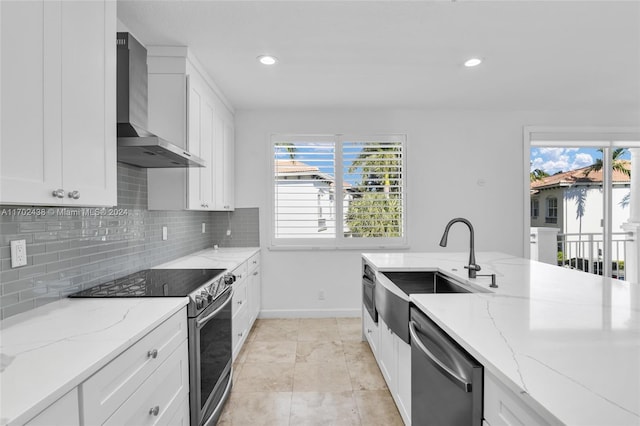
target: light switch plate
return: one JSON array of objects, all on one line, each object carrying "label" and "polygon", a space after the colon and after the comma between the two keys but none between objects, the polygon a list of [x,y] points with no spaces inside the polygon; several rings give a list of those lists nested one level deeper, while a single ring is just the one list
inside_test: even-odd
[{"label": "light switch plate", "polygon": [[202,233],[206,233],[206,223],[202,223]]},{"label": "light switch plate", "polygon": [[164,241],[168,239],[168,230],[167,226],[162,226],[162,240]]},{"label": "light switch plate", "polygon": [[27,261],[26,240],[15,240],[10,242],[11,252],[11,267],[14,268],[22,266],[27,265]]}]

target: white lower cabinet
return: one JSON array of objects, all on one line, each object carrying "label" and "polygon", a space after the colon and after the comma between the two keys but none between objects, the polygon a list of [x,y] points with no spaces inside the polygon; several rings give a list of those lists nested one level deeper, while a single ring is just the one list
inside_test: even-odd
[{"label": "white lower cabinet", "polygon": [[379,328],[378,326],[371,317],[368,311],[363,306],[363,333],[371,347],[373,353],[376,354],[378,349],[379,343]]},{"label": "white lower cabinet", "polygon": [[532,409],[519,399],[517,395],[509,389],[490,373],[485,370],[484,377],[484,417],[486,422],[492,426],[540,425],[546,425],[550,424]]},{"label": "white lower cabinet", "polygon": [[261,297],[261,287],[259,253],[257,253],[244,262],[231,272],[236,276],[236,281],[233,285],[234,288],[232,314],[232,336],[233,360],[235,360],[247,338],[252,327],[260,311]]},{"label": "white lower cabinet", "polygon": [[156,425],[172,425],[171,420],[179,409],[189,388],[188,377],[188,350],[187,343],[185,340],[169,357],[118,409],[103,425],[110,426],[135,425],[139,426]]},{"label": "white lower cabinet", "polygon": [[170,425],[174,417],[179,412],[183,401],[188,397],[189,385],[186,308],[175,314],[138,341],[80,385],[79,390],[82,403],[80,413],[83,426],[101,425]]},{"label": "white lower cabinet", "polygon": [[378,317],[379,333],[379,351],[378,362],[382,373],[392,394],[396,392],[397,377],[395,368],[396,364],[395,360],[394,335],[381,316]]},{"label": "white lower cabinet", "polygon": [[[390,392],[405,424],[411,425],[411,347],[397,336],[393,332],[386,324],[381,316],[378,316],[378,323],[377,327],[372,326],[373,321],[366,310],[363,310],[365,314],[365,319],[363,323],[366,326],[364,332],[371,347]],[[375,345],[376,339],[378,344]]]},{"label": "white lower cabinet", "polygon": [[75,388],[59,399],[25,424],[25,426],[73,426],[80,425],[79,408],[78,389]]},{"label": "white lower cabinet", "polygon": [[394,336],[397,344],[396,352],[397,356],[396,360],[397,364],[397,389],[395,399],[400,413],[406,425],[411,424],[411,346],[396,336]]}]

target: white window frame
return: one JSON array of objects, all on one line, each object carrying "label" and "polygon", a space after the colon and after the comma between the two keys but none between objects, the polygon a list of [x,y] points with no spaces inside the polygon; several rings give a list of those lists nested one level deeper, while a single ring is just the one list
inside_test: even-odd
[{"label": "white window frame", "polygon": [[[407,211],[406,207],[407,189],[406,166],[407,151],[406,134],[313,134],[298,133],[294,134],[272,133],[269,139],[269,180],[269,222],[270,250],[330,250],[353,249],[408,249],[407,238]],[[275,170],[275,160],[273,148],[275,142],[295,142],[301,140],[312,141],[316,140],[325,142],[332,140],[335,144],[335,159],[336,169],[335,184],[336,188],[342,188],[344,171],[342,163],[343,159],[342,145],[344,141],[350,142],[367,141],[386,142],[400,142],[402,146],[402,195],[402,237],[394,238],[344,238],[343,233],[343,202],[342,197],[335,197],[333,212],[335,212],[336,230],[336,238],[275,238],[275,231],[276,216],[275,211],[275,186],[274,182]]]},{"label": "white window frame", "polygon": [[[524,187],[523,193],[525,212],[530,211],[530,151],[532,146],[565,147],[588,147],[603,148],[603,187],[611,187],[612,173],[610,165],[611,151],[617,147],[632,148],[640,148],[640,128],[632,127],[557,127],[535,126],[523,126],[523,163],[525,172],[523,181]],[[612,221],[610,208],[611,202],[611,195],[609,191],[605,191],[603,218],[603,241],[611,241]],[[529,240],[531,221],[530,215],[525,214],[524,223],[523,253],[525,258],[530,258],[530,240]],[[603,276],[611,276],[611,254],[608,249],[603,257]]]}]

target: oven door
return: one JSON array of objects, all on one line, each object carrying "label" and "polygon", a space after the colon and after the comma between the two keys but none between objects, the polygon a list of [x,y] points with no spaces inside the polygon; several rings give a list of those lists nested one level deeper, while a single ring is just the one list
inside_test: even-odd
[{"label": "oven door", "polygon": [[375,276],[371,277],[370,275],[365,273],[362,278],[362,293],[363,303],[365,307],[369,313],[374,322],[377,323],[378,319],[376,307],[375,302],[375,289],[376,285],[375,281]]},{"label": "oven door", "polygon": [[196,317],[189,319],[190,377],[190,390],[191,426],[197,426],[215,424],[220,414],[222,407],[228,396],[231,388],[232,335],[231,312],[232,291],[230,287],[208,308]]}]

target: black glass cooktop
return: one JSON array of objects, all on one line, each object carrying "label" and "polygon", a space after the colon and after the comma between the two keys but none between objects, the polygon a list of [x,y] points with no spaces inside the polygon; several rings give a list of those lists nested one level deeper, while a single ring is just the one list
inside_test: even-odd
[{"label": "black glass cooktop", "polygon": [[99,297],[105,298],[110,297],[178,297],[187,296],[192,292],[224,272],[226,269],[149,269],[140,271],[130,275],[100,284],[96,286],[73,294],[68,297],[82,298]]}]

